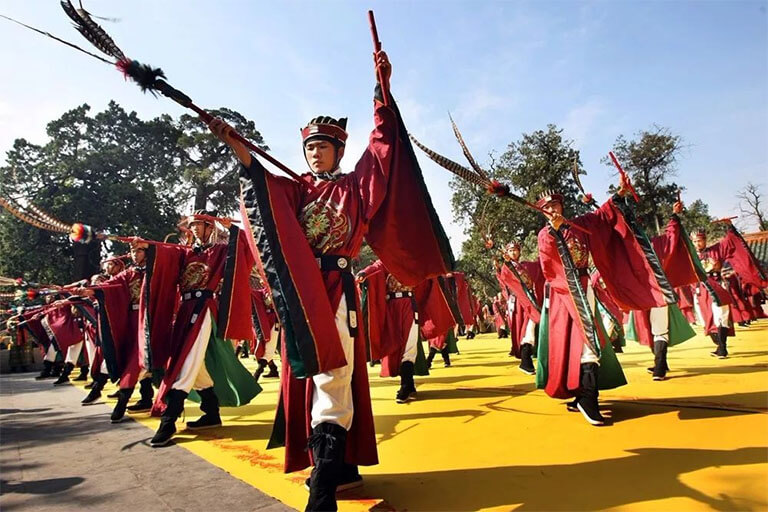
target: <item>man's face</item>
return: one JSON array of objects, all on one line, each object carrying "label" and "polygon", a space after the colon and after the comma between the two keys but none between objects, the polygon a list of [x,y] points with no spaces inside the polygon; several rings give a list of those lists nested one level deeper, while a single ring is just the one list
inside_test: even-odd
[{"label": "man's face", "polygon": [[516,262],[519,260],[521,252],[519,247],[515,246],[514,246],[507,249],[506,254],[508,255],[508,259]]},{"label": "man's face", "polygon": [[212,232],[212,226],[202,221],[195,221],[190,224],[190,229],[196,238],[205,244],[207,242]]},{"label": "man's face", "polygon": [[562,216],[563,210],[563,204],[558,201],[551,201],[542,207],[547,213],[556,213]]},{"label": "man's face", "polygon": [[119,273],[120,268],[116,262],[114,261],[108,261],[105,265],[105,270],[108,275],[113,276]]},{"label": "man's face", "polygon": [[706,238],[702,237],[697,237],[693,239],[693,241],[694,245],[697,250],[700,251],[706,248]]},{"label": "man's face", "polygon": [[[337,151],[334,145],[328,141],[324,140],[313,140],[305,144],[304,149],[306,159],[311,169],[315,173],[322,173],[333,172],[335,169]],[[344,146],[338,148],[338,160],[340,161],[344,153]]]},{"label": "man's face", "polygon": [[146,256],[146,249],[143,247],[132,247],[131,250],[131,256],[133,263],[137,266],[141,266],[144,264]]}]

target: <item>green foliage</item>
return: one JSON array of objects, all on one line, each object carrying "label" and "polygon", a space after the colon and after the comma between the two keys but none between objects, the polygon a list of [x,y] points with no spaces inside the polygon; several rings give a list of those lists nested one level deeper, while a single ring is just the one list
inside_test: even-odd
[{"label": "green foliage", "polygon": [[[205,124],[201,123],[198,117],[185,114],[179,119],[178,128],[182,133],[178,140],[182,161],[182,175],[185,182],[187,197],[194,197],[194,210],[209,209],[209,204],[222,215],[232,213],[236,208],[239,189],[238,174],[238,162],[232,151],[208,130]],[[262,149],[269,149],[264,143],[263,138],[253,123],[237,112],[226,108],[209,111],[230,124],[239,133]]]},{"label": "green foliage", "polygon": [[[50,140],[42,147],[19,138],[7,155],[7,166],[0,168],[1,195],[25,202],[31,202],[64,222],[82,222],[98,229],[123,235],[139,235],[150,238],[160,238],[174,227],[178,214],[177,173],[180,157],[176,142],[181,134],[167,115],[148,121],[141,121],[134,112],[129,113],[112,101],[105,110],[90,118],[88,104],[77,107],[48,124],[47,131]],[[42,282],[63,283],[83,276],[73,274],[72,257],[75,251],[82,252],[79,273],[92,273],[98,269],[100,243],[74,247],[64,235],[46,232],[24,224],[4,211],[0,217],[0,274]]]},{"label": "green foliage", "polygon": [[[659,233],[665,224],[672,207],[677,198],[678,191],[684,189],[670,179],[676,174],[676,163],[681,147],[682,140],[680,136],[674,135],[666,128],[654,126],[652,130],[637,132],[635,140],[626,140],[622,134],[615,141],[613,151],[623,168],[629,175],[640,200],[636,209],[636,215],[645,231],[650,234]],[[610,158],[606,156],[601,160],[606,166],[615,167]],[[615,193],[616,185],[611,185],[608,192]]]},{"label": "green foliage", "polygon": [[[505,243],[515,239],[523,244],[523,259],[535,259],[537,255],[537,234],[547,220],[539,213],[511,200],[490,196],[484,191],[455,177],[450,184],[453,191],[452,205],[455,218],[463,223],[468,238],[462,246],[462,256],[457,268],[466,272],[476,293],[485,298],[492,296],[499,290],[493,275],[492,258]],[[575,164],[580,165],[578,151],[572,148],[572,141],[563,139],[562,130],[553,125],[548,125],[546,130],[539,130],[529,134],[523,134],[521,140],[509,144],[506,152],[497,160],[493,160],[488,173],[491,178],[510,185],[515,193],[534,203],[543,191],[550,189],[563,194],[565,199],[564,213],[567,217],[585,213],[589,207],[579,200],[579,190],[571,172]],[[486,249],[485,242],[488,237],[494,241],[495,247],[490,250]]]}]

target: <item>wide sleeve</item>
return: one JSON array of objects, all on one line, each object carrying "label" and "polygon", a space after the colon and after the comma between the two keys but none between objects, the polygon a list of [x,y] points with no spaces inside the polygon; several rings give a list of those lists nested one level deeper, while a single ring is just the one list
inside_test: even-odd
[{"label": "wide sleeve", "polygon": [[762,270],[756,258],[749,247],[733,225],[729,225],[725,237],[718,243],[721,255],[728,262],[729,262],[738,275],[742,282],[761,288],[768,286],[768,277]]}]

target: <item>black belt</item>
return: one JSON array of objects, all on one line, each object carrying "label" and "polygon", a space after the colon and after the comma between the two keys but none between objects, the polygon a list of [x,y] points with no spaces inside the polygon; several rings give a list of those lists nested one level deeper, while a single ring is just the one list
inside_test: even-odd
[{"label": "black belt", "polygon": [[717,280],[721,280],[722,278],[722,276],[720,272],[718,271],[711,271],[707,273],[708,277],[711,277]]},{"label": "black belt", "polygon": [[414,323],[419,326],[419,318],[418,309],[416,303],[414,299],[414,295],[412,291],[405,291],[403,292],[391,292],[387,293],[386,299],[388,300],[404,298],[409,298],[411,306],[414,316]]},{"label": "black belt", "polygon": [[213,298],[214,293],[210,290],[204,289],[196,289],[198,290],[193,289],[182,293],[182,300],[185,301],[194,300],[202,298]]},{"label": "black belt", "polygon": [[345,256],[333,255],[323,255],[315,257],[321,271],[336,271],[341,272],[342,289],[347,309],[347,320],[350,337],[356,337],[358,328],[356,301],[356,290],[355,279],[352,270],[351,258]]},{"label": "black belt", "polygon": [[582,268],[577,268],[578,276],[581,277],[589,277],[589,269],[586,267]]}]

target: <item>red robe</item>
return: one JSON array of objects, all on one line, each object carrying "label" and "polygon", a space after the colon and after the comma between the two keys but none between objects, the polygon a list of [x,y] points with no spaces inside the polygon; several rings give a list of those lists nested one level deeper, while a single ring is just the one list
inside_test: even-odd
[{"label": "red robe", "polygon": [[[733,300],[728,290],[729,286],[728,281],[723,279],[721,272],[725,262],[730,263],[742,282],[762,288],[767,284],[765,275],[758,263],[746,244],[733,226],[729,225],[728,230],[722,240],[702,250],[698,254],[704,268],[708,272],[707,287],[698,283],[694,287],[694,293],[704,320],[706,332],[710,334],[717,333],[718,327],[714,322],[712,312],[712,304],[731,305]],[[731,324],[730,335],[733,335],[733,328]]]},{"label": "red robe", "polygon": [[520,358],[520,346],[526,330],[528,322],[532,321],[538,324],[541,317],[541,308],[543,300],[543,292],[545,280],[541,268],[540,261],[531,262],[505,262],[497,274],[497,279],[515,298],[514,310],[508,314],[509,318],[509,326],[513,352],[516,358]]},{"label": "red robe", "polygon": [[143,268],[132,267],[121,272],[104,283],[93,287],[99,304],[99,337],[101,341],[101,352],[106,360],[109,376],[114,381],[119,379],[119,386],[122,390],[135,387],[140,373],[139,356],[139,304],[145,273]]},{"label": "red robe", "polygon": [[46,316],[48,325],[50,329],[49,336],[54,340],[59,351],[64,355],[69,347],[83,341],[83,335],[81,326],[72,310],[73,306],[68,304],[63,304],[49,308]]},{"label": "red robe", "polygon": [[256,332],[251,346],[251,350],[257,359],[262,359],[265,354],[265,345],[269,341],[272,330],[277,322],[277,316],[274,310],[268,288],[261,288],[255,289],[251,288],[252,307],[254,312],[254,325]]},{"label": "red robe", "polygon": [[[232,225],[229,242],[210,245],[202,249],[183,246],[155,246],[157,259],[166,263],[153,269],[156,274],[165,274],[165,278],[177,282],[183,299],[186,292],[203,291],[216,292],[182,301],[175,316],[162,382],[153,407],[153,414],[160,414],[164,408],[164,397],[178,377],[183,365],[197,338],[206,313],[210,312],[218,339],[250,340],[253,335],[249,278],[254,262],[244,231]],[[150,302],[164,301],[174,303],[176,296],[150,296]]]},{"label": "red robe", "polygon": [[507,314],[506,301],[494,297],[492,304],[493,311],[494,317],[494,323],[496,331],[499,332],[502,328],[506,328],[506,318]]},{"label": "red robe", "polygon": [[[548,371],[537,371],[537,383],[550,397],[565,398],[575,395],[580,387],[580,361],[584,344],[588,343],[597,355],[608,341],[596,324],[595,316],[585,298],[589,278],[588,271],[590,255],[605,284],[608,293],[622,309],[648,309],[666,304],[665,294],[656,281],[643,250],[614,200],[610,199],[597,210],[570,220],[575,224],[588,229],[590,235],[564,225],[559,232],[546,225],[537,235],[542,269],[550,288],[548,326],[548,347],[547,360],[543,362]],[[540,369],[542,364],[540,353]]]},{"label": "red robe", "polygon": [[[281,345],[283,372],[280,400],[271,446],[285,443],[285,472],[292,472],[309,467],[311,454],[305,449],[311,432],[311,400],[314,389],[313,381],[307,377],[347,365],[334,319],[342,296],[342,271],[319,271],[315,257],[323,254],[356,258],[365,239],[400,282],[413,287],[428,277],[449,271],[453,263],[450,246],[432,206],[404,126],[390,97],[390,107],[376,101],[374,113],[374,128],[367,148],[353,172],[325,182],[308,173],[296,181],[271,175],[255,158],[242,177],[241,210],[246,224],[254,235],[253,243],[272,292],[284,331]],[[352,384],[354,415],[346,445],[346,461],[353,464],[372,465],[378,462],[367,372],[364,336],[358,328],[355,338]],[[358,297],[355,311],[360,311]]]}]

